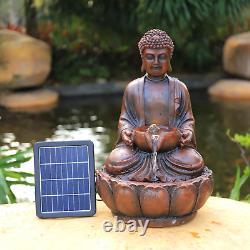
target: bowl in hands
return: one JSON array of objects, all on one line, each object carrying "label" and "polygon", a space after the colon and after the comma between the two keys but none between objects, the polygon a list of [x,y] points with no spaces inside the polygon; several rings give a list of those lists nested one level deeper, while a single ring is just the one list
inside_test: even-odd
[{"label": "bowl in hands", "polygon": [[135,128],[133,134],[133,139],[134,143],[137,147],[143,151],[149,152],[153,152],[153,139],[152,137],[156,136],[157,140],[157,147],[156,151],[159,152],[166,152],[172,150],[177,147],[180,143],[181,135],[180,131],[176,128],[169,128],[165,126],[161,126],[153,124],[149,126],[143,126]]}]

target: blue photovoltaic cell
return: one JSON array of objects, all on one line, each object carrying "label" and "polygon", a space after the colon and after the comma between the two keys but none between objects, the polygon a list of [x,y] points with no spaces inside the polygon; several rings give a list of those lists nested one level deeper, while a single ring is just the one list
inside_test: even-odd
[{"label": "blue photovoltaic cell", "polygon": [[52,217],[75,216],[92,216],[95,212],[95,198],[94,173],[93,144],[89,141],[71,142],[40,142],[35,145],[35,168],[37,215],[40,217]]}]

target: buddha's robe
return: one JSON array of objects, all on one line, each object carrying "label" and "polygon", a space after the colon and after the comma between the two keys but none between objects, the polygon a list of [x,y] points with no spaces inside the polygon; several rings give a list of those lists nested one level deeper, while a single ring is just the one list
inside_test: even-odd
[{"label": "buddha's robe", "polygon": [[[118,127],[119,136],[116,146],[110,154],[105,162],[104,167],[107,173],[122,179],[137,181],[146,181],[150,182],[157,181],[162,182],[184,180],[190,179],[198,176],[204,167],[204,163],[202,157],[196,150],[196,143],[194,129],[194,118],[192,112],[189,94],[185,84],[177,79],[167,76],[162,80],[157,82],[149,79],[146,75],[129,83],[126,89],[123,98],[123,102]],[[167,126],[171,128],[175,127],[181,132],[188,130],[192,132],[192,139],[188,144],[183,147],[178,147],[168,152],[157,153],[157,171],[153,171],[152,153],[142,152],[135,144],[131,147],[127,146],[122,140],[121,134],[124,129],[128,129],[132,131],[136,128],[146,125],[150,125],[154,123]]]}]

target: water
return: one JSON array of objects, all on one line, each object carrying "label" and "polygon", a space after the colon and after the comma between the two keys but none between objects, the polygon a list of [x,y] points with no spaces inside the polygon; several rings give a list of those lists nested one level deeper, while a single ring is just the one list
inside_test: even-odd
[{"label": "water", "polygon": [[159,179],[156,177],[157,169],[158,171],[157,162],[157,150],[159,142],[159,135],[155,134],[153,134],[151,135],[152,145],[153,152],[152,157],[152,161],[153,171],[154,177],[154,181],[156,181]]},{"label": "water", "polygon": [[[100,167],[108,153],[112,150],[113,145],[117,137],[117,123],[120,112],[121,101],[122,97],[119,96],[115,97],[81,98],[64,99],[60,102],[59,106],[50,112],[37,114],[13,113],[0,109],[0,145],[7,145],[18,146],[24,143],[35,143],[36,141],[48,139],[54,140],[85,139],[90,139],[94,142],[96,167]],[[213,170],[215,179],[215,189],[214,194],[219,193],[224,197],[228,197],[233,184],[236,170],[236,164],[242,164],[239,149],[226,137],[226,130],[230,129],[232,133],[239,132],[246,132],[250,127],[250,103],[231,103],[214,102],[209,99],[205,92],[192,92],[191,96],[193,111],[196,121],[196,132],[199,152],[203,155],[206,165]],[[15,186],[14,191],[20,200],[27,199],[34,200],[34,189],[30,187]],[[33,171],[33,161],[23,165],[23,170],[29,171]],[[250,184],[249,181],[243,190],[243,194],[250,193]]]}]

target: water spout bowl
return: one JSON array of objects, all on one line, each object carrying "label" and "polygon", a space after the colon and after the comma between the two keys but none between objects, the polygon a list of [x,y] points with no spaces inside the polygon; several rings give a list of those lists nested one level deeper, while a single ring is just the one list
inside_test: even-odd
[{"label": "water spout bowl", "polygon": [[[159,137],[157,144],[157,152],[166,152],[171,150],[175,148],[180,144],[180,140],[181,136],[180,131],[176,128],[170,128],[163,126],[158,126],[159,128],[159,132],[158,130],[157,134]],[[133,137],[135,145],[136,145],[143,151],[149,152],[153,152],[152,134],[150,134],[148,130],[149,126],[140,126],[142,127],[135,128],[134,131]]]}]

